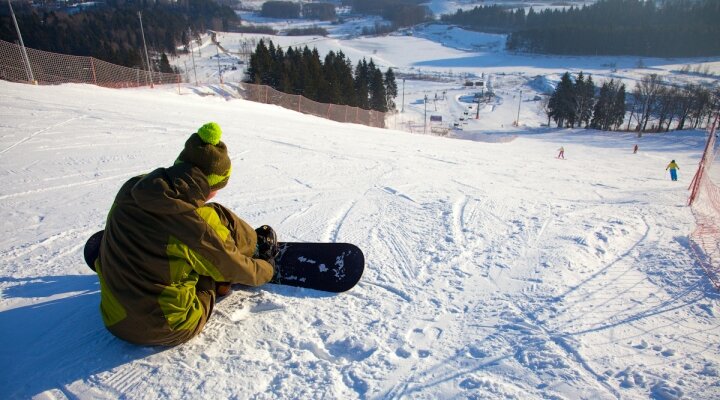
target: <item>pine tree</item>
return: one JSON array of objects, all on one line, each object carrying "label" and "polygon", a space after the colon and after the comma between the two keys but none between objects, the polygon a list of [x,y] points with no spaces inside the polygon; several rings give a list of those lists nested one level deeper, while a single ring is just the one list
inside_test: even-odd
[{"label": "pine tree", "polygon": [[571,78],[569,72],[563,74],[559,83],[550,99],[548,107],[549,111],[548,115],[558,124],[558,127],[568,126],[572,127],[574,125],[576,108],[576,101],[574,91],[574,86]]},{"label": "pine tree", "polygon": [[626,110],[625,97],[625,85],[613,79],[609,81],[604,82],[600,90],[599,98],[595,104],[591,127],[596,129],[607,130],[618,129],[623,122]]},{"label": "pine tree", "polygon": [[269,85],[271,81],[270,76],[272,60],[269,50],[266,46],[262,38],[258,43],[255,51],[251,56],[248,68],[246,72],[247,77],[246,80],[250,83]]},{"label": "pine tree", "polygon": [[268,47],[269,57],[270,55],[269,81],[264,83],[274,88],[279,88],[281,79],[282,71],[282,63],[284,58],[284,54],[279,45],[276,49],[274,42],[270,41]]},{"label": "pine tree", "polygon": [[383,74],[379,68],[375,67],[374,63],[372,59],[368,65],[368,70],[370,74],[369,90],[370,94],[370,109],[383,112],[387,112],[387,96],[385,87]]},{"label": "pine tree", "polygon": [[398,89],[394,73],[391,67],[386,72],[384,81],[386,92],[387,100],[386,98],[387,110],[395,110],[396,106],[394,100],[398,94]]},{"label": "pine tree", "polygon": [[337,84],[340,94],[339,104],[354,106],[356,105],[356,95],[354,85],[351,62],[342,51],[338,51],[334,60],[334,69],[338,81]]},{"label": "pine tree", "polygon": [[614,85],[614,79],[608,82],[604,82],[600,89],[599,96],[595,105],[593,113],[593,117],[590,126],[595,129],[608,130],[608,128],[613,102],[612,86]]},{"label": "pine tree", "polygon": [[613,103],[612,110],[609,121],[609,127],[613,127],[616,131],[623,124],[625,117],[627,107],[626,104],[626,88],[625,84],[620,83],[616,92]]},{"label": "pine tree", "polygon": [[339,84],[339,77],[337,74],[336,68],[337,56],[332,50],[325,57],[323,68],[323,74],[324,78],[327,83],[327,88],[318,100],[325,103],[337,104],[341,104],[342,93]]},{"label": "pine tree", "polygon": [[359,61],[355,69],[355,88],[357,99],[357,106],[364,109],[369,109],[369,80],[368,63],[364,58]]},{"label": "pine tree", "polygon": [[163,52],[160,59],[159,66],[159,71],[163,73],[173,73],[175,72],[169,62],[167,55]]},{"label": "pine tree", "polygon": [[[578,125],[579,127],[583,122],[587,128],[592,117],[593,109],[595,101],[595,92],[596,88],[591,75],[579,85],[579,76],[575,89],[577,104],[577,113]],[[582,71],[581,73],[578,75],[582,75]]]},{"label": "pine tree", "polygon": [[312,100],[317,100],[320,96],[326,85],[324,83],[322,72],[322,65],[319,54],[316,48],[310,50],[306,47],[303,53],[308,69],[308,73],[305,78],[306,83],[304,96]]}]

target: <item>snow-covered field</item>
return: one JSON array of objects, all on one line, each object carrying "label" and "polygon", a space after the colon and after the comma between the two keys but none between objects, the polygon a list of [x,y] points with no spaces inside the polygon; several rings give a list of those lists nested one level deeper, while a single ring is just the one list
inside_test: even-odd
[{"label": "snow-covered field", "polygon": [[[719,301],[687,248],[694,219],[685,204],[687,186],[703,145],[703,132],[635,136],[583,131],[529,131],[507,144],[457,140],[340,124],[246,101],[178,94],[174,89],[114,90],[75,85],[38,87],[0,82],[0,206],[3,217],[0,227],[0,341],[0,398],[607,398],[716,398],[720,394]],[[137,347],[121,342],[105,331],[98,312],[98,280],[82,261],[81,246],[90,234],[100,228],[117,189],[127,178],[173,162],[189,133],[210,119],[222,124],[235,167],[231,183],[217,198],[253,224],[271,223],[285,240],[356,242],[366,252],[367,268],[361,283],[347,294],[331,295],[309,290],[269,285],[255,289],[239,287],[219,304],[205,331],[187,344],[171,349]],[[670,182],[663,168],[673,158],[682,166],[680,182]],[[560,145],[565,146],[567,161],[554,159]],[[631,155],[632,144],[639,143],[640,153]]]},{"label": "snow-covered field", "polygon": [[[720,75],[719,59],[668,60],[627,57],[551,57],[509,54],[502,50],[503,37],[431,25],[407,35],[351,39],[343,27],[329,37],[272,37],[283,46],[306,44],[325,52],[340,49],[355,62],[364,56],[403,75],[431,75],[433,80],[406,79],[402,112],[389,116],[386,130],[323,120],[276,107],[210,94],[225,93],[231,85],[204,84],[150,89],[113,90],[81,85],[31,86],[0,81],[0,183],[0,399],[230,398],[281,399],[627,399],[720,399],[720,295],[712,289],[689,249],[688,236],[694,227],[686,190],[704,147],[704,131],[643,135],[549,128],[535,98],[548,90],[565,70],[591,72],[597,81],[613,76],[631,84],[645,73],[656,72],[677,81],[716,79],[679,73],[683,65],[703,65]],[[113,337],[101,325],[98,280],[81,259],[85,239],[101,227],[117,190],[127,178],[173,163],[188,135],[208,120],[221,124],[234,166],[230,184],[215,198],[253,225],[272,224],[283,241],[350,241],[364,249],[367,265],[362,281],[352,291],[337,295],[273,285],[256,288],[238,287],[220,302],[203,333],[190,342],[172,349],[132,346]],[[241,41],[253,36],[220,33],[225,82],[239,82],[243,69],[232,70]],[[195,55],[201,83],[217,72],[217,50],[208,40]],[[445,125],[459,122],[463,130],[450,131],[452,139],[422,134],[424,112],[441,116]],[[498,96],[478,108],[467,101],[477,89],[462,87],[466,79],[483,80]],[[680,165],[680,182],[671,182],[664,168],[672,158]],[[567,160],[555,159],[559,146],[564,146]],[[173,61],[190,64],[190,56]]]},{"label": "snow-covered field", "polygon": [[[302,47],[317,48],[322,58],[330,51],[341,51],[355,64],[363,58],[374,61],[382,71],[394,68],[398,87],[397,109],[404,112],[390,117],[389,124],[393,128],[410,132],[422,131],[426,111],[424,99],[428,95],[427,119],[431,115],[442,116],[442,127],[448,128],[458,123],[465,133],[483,131],[511,131],[516,119],[524,127],[538,128],[548,122],[540,108],[540,99],[552,91],[564,72],[569,71],[575,76],[580,72],[592,76],[597,86],[610,79],[622,80],[630,93],[643,76],[654,73],[671,83],[681,86],[688,82],[716,84],[720,78],[720,57],[682,59],[594,56],[554,56],[510,53],[504,50],[506,36],[468,31],[458,27],[430,24],[385,36],[371,37],[356,37],[360,26],[372,25],[373,18],[360,18],[336,26],[326,25],[330,36],[271,36],[255,34],[218,33],[218,41],[227,52],[221,52],[206,36],[201,47],[193,43],[194,69],[192,55],[182,55],[170,61],[186,72],[187,80],[193,83],[218,85],[220,74],[224,83],[236,83],[243,80],[247,58],[241,54],[261,39],[270,40],[284,49]],[[489,89],[496,95],[481,104],[479,114],[471,96]],[[287,28],[307,24],[304,20],[283,20],[272,23],[262,20],[266,24]],[[484,81],[484,88],[465,86],[466,81]],[[704,74],[683,73],[684,67]],[[444,97],[447,101],[437,102],[433,99]]]}]

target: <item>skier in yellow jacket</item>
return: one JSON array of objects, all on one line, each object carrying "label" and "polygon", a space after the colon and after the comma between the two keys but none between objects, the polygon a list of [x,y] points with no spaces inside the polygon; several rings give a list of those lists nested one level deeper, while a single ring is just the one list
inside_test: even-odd
[{"label": "skier in yellow jacket", "polygon": [[666,172],[669,168],[670,172],[672,182],[673,181],[677,181],[677,170],[679,170],[679,166],[676,164],[675,160],[671,160],[671,161],[666,168]]},{"label": "skier in yellow jacket", "polygon": [[202,330],[212,312],[218,292],[227,291],[230,282],[256,286],[269,282],[273,275],[276,248],[267,248],[257,232],[223,205],[207,202],[229,182],[231,163],[226,146],[221,140],[222,131],[216,123],[208,123],[191,135],[173,166],[154,170],[148,174],[132,178],[122,186],[109,213],[104,233],[100,242],[99,255],[94,264],[101,286],[101,314],[107,329],[117,337],[133,343],[147,345],[176,345],[191,339]]}]

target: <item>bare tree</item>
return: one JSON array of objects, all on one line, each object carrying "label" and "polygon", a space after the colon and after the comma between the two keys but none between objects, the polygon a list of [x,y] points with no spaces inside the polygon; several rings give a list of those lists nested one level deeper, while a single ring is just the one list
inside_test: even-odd
[{"label": "bare tree", "polygon": [[678,89],[679,95],[677,107],[677,112],[678,122],[676,128],[678,130],[684,129],[685,125],[690,113],[692,105],[692,94],[695,89],[695,85],[691,84],[687,84],[683,87]]},{"label": "bare tree", "polygon": [[551,122],[551,115],[550,100],[550,96],[544,96],[540,101],[538,105],[538,108],[544,112],[547,116],[548,118],[547,122],[547,126],[549,127]]},{"label": "bare tree", "polygon": [[658,93],[663,86],[663,80],[656,74],[650,74],[645,76],[637,83],[633,93],[636,97],[636,101],[639,101],[642,106],[638,120],[639,122],[637,130],[646,131],[648,122],[656,105]]},{"label": "bare tree", "polygon": [[693,91],[692,98],[692,106],[690,115],[693,120],[693,128],[698,128],[705,116],[712,114],[713,95],[709,90],[700,86],[697,86],[695,91]]},{"label": "bare tree", "polygon": [[659,88],[657,95],[657,106],[655,111],[658,119],[658,125],[657,130],[658,132],[663,130],[668,131],[674,117],[675,112],[675,108],[677,104],[678,90],[675,86],[664,86]]}]

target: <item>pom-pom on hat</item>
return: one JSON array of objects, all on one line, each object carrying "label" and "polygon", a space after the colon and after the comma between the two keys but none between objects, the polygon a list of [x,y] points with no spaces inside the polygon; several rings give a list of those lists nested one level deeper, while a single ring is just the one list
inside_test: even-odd
[{"label": "pom-pom on hat", "polygon": [[175,163],[186,162],[191,164],[199,168],[204,173],[207,178],[211,191],[219,190],[227,185],[231,172],[231,161],[228,154],[226,145],[221,141],[222,131],[219,125],[214,122],[209,122],[202,126],[197,132],[192,134],[185,143],[185,146]]}]

